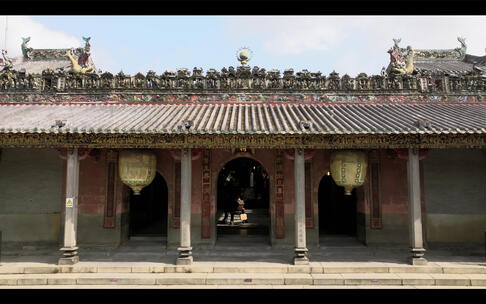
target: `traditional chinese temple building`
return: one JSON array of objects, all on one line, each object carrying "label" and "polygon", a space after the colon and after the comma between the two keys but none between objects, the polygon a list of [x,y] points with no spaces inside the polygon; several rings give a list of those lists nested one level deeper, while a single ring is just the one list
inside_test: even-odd
[{"label": "traditional chinese temple building", "polygon": [[[321,238],[330,235],[349,235],[368,246],[410,244],[412,264],[426,264],[426,247],[436,244],[482,244],[486,227],[486,57],[467,54],[465,40],[459,37],[460,47],[448,50],[422,50],[400,47],[398,39],[390,50],[390,64],[380,75],[341,76],[335,72],[326,75],[305,70],[300,72],[271,70],[249,66],[247,49],[239,53],[240,66],[204,71],[200,69],[130,75],[97,72],[90,58],[89,38],[84,38],[86,46],[75,49],[32,49],[27,46],[29,38],[22,43],[23,57],[9,58],[5,52],[0,74],[0,227],[5,245],[46,244],[57,245],[63,251],[59,263],[76,263],[83,246],[117,246],[136,237],[153,237],[180,252],[176,264],[190,264],[193,260],[192,251],[213,246],[224,238],[256,235],[272,246],[288,248],[295,264],[308,264],[308,252],[319,246]],[[238,211],[232,219],[224,216],[227,206],[239,196],[245,203],[247,222]]]}]

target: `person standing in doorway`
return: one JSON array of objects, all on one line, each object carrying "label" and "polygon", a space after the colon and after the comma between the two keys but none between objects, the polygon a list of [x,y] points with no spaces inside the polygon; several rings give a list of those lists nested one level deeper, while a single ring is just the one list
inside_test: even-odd
[{"label": "person standing in doorway", "polygon": [[246,211],[244,207],[245,203],[243,199],[241,199],[241,196],[238,196],[237,201],[238,205],[237,210],[240,211],[240,218],[242,219],[242,223],[248,223],[247,218],[247,216]]},{"label": "person standing in doorway", "polygon": [[235,213],[237,210],[239,205],[238,203],[239,195],[234,195],[234,191],[232,195],[228,195],[224,202],[224,211],[225,215],[224,216],[223,223],[226,223],[227,219],[229,215],[231,216],[230,220],[230,224],[234,226],[234,217]]}]

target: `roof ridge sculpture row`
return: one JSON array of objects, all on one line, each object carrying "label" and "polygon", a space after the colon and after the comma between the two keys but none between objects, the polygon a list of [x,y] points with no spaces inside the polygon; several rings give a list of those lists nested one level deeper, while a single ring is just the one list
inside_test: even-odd
[{"label": "roof ridge sculpture row", "polygon": [[114,75],[108,72],[97,74],[82,74],[63,71],[46,70],[41,74],[30,74],[13,70],[9,70],[0,73],[0,91],[26,91],[67,91],[71,90],[102,91],[110,90],[123,91],[138,91],[142,90],[159,91],[192,91],[196,92],[211,91],[227,92],[243,90],[248,92],[299,91],[396,91],[462,91],[481,92],[486,90],[486,78],[477,71],[472,71],[466,74],[458,75],[453,75],[442,73],[433,74],[426,71],[414,74],[396,75],[373,75],[369,76],[363,73],[354,78],[345,75],[341,77],[334,71],[328,77],[320,74],[304,73],[297,76],[289,73],[282,75],[262,75],[254,77],[241,77],[209,73],[203,77],[202,73],[184,74],[168,73],[158,76],[152,71],[144,75],[140,73],[132,76],[121,73]]},{"label": "roof ridge sculpture row", "polygon": [[91,37],[82,37],[85,42],[85,46],[76,48],[67,48],[45,49],[35,49],[28,46],[27,44],[30,40],[30,36],[26,38],[22,38],[21,48],[24,60],[31,60],[35,61],[40,60],[66,60],[66,52],[70,52],[74,55],[78,57],[85,54],[89,57],[90,51],[90,45],[89,41]]},{"label": "roof ridge sculpture row", "polygon": [[[66,66],[61,66],[56,70],[49,68],[44,69],[39,73],[29,73],[24,70],[16,71],[4,52],[2,52],[7,63],[0,73],[0,79],[3,88],[10,87],[19,87],[8,83],[15,83],[30,79],[34,84],[27,88],[35,87],[36,81],[42,81],[51,79],[65,83],[64,87],[71,88],[70,84],[85,78],[87,83],[102,80],[96,87],[117,88],[200,89],[314,89],[318,90],[353,89],[376,89],[397,88],[414,89],[417,85],[417,78],[438,77],[475,77],[481,75],[482,69],[456,73],[452,71],[445,72],[441,71],[436,72],[428,70],[414,69],[414,58],[471,58],[479,64],[483,64],[483,58],[465,54],[467,48],[464,38],[457,37],[462,47],[448,50],[414,50],[409,46],[405,49],[398,46],[402,39],[393,39],[394,45],[388,52],[390,56],[390,64],[388,69],[382,68],[380,75],[373,75],[369,76],[365,73],[360,73],[355,77],[350,77],[347,73],[341,77],[334,71],[327,76],[319,71],[311,72],[306,69],[296,72],[291,68],[281,71],[277,69],[268,70],[257,66],[251,67],[245,64],[251,57],[247,54],[242,58],[237,58],[243,65],[235,67],[224,67],[219,71],[213,68],[208,69],[204,76],[202,68],[193,67],[192,73],[188,68],[177,69],[177,71],[166,71],[158,75],[155,71],[149,70],[145,75],[140,72],[132,76],[121,71],[115,75],[110,72],[95,71],[94,66],[86,66],[90,53],[89,37],[83,37],[85,44],[84,48],[70,49],[33,49],[27,46],[31,37],[23,38],[22,49],[24,60],[44,60],[48,58],[60,58],[71,61],[71,70],[65,70]],[[82,84],[81,88],[88,88]],[[78,59],[73,57],[79,54]]]},{"label": "roof ridge sculpture row", "polygon": [[463,59],[467,51],[467,46],[465,40],[465,38],[461,37],[456,37],[461,46],[457,48],[451,49],[414,49],[415,54],[414,55],[416,59],[423,58],[429,58],[440,59],[444,58],[459,59],[457,60]]}]

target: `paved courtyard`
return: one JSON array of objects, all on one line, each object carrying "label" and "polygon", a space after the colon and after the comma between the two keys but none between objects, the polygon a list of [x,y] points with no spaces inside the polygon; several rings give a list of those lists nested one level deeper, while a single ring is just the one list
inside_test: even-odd
[{"label": "paved courtyard", "polygon": [[322,239],[320,248],[309,248],[310,265],[296,266],[291,264],[293,253],[293,248],[273,248],[263,242],[262,236],[232,237],[225,236],[214,248],[194,248],[194,263],[190,266],[176,266],[177,249],[166,249],[162,242],[144,241],[130,241],[117,248],[107,248],[81,247],[79,251],[80,262],[72,266],[60,266],[56,264],[60,254],[57,248],[39,248],[27,247],[20,251],[8,251],[2,255],[0,270],[0,287],[5,288],[168,288],[170,289],[187,288],[205,289],[210,288],[290,288],[294,289],[311,288],[402,288],[410,289],[421,288],[486,288],[486,260],[483,247],[430,249],[425,253],[429,263],[425,266],[412,266],[407,263],[408,249],[404,247],[382,247],[364,246],[350,239]]}]

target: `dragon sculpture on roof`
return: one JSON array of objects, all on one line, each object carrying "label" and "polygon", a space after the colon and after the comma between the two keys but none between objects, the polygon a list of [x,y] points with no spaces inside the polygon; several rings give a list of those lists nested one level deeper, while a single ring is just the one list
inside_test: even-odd
[{"label": "dragon sculpture on roof", "polygon": [[94,67],[90,66],[86,67],[84,67],[78,63],[78,61],[74,58],[72,54],[73,52],[74,51],[70,50],[66,52],[66,56],[70,59],[72,67],[71,66],[71,71],[75,73],[82,73],[80,74],[92,73],[95,71]]},{"label": "dragon sculpture on roof", "polygon": [[397,74],[411,74],[413,71],[413,62],[415,51],[408,45],[406,49],[400,48],[398,44],[401,42],[401,39],[393,39],[394,45],[388,52],[390,55],[390,68],[389,72]]},{"label": "dragon sculpture on roof", "polygon": [[73,49],[66,51],[66,55],[69,59],[71,61],[71,65],[72,65],[71,71],[75,73],[79,73],[84,74],[88,73],[92,73],[96,72],[94,67],[89,65],[90,50],[90,46],[89,41],[92,37],[82,37],[82,38],[85,42],[85,46],[81,53],[77,59],[77,61],[74,57],[74,51]]}]

